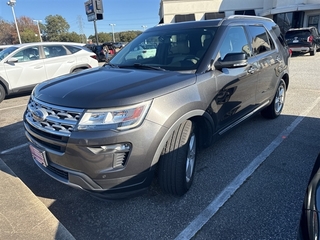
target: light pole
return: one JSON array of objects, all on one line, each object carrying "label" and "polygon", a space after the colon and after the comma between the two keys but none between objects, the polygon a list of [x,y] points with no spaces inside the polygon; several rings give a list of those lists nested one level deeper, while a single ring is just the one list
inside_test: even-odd
[{"label": "light pole", "polygon": [[112,28],[112,29],[113,42],[115,42],[114,30],[114,26],[117,24],[109,24]]},{"label": "light pole", "polygon": [[41,22],[41,20],[32,20],[37,23],[38,30],[40,39],[41,43],[42,42],[41,31],[40,32],[39,22]]},{"label": "light pole", "polygon": [[10,6],[11,6],[14,19],[15,23],[18,36],[19,40],[20,45],[21,44],[21,40],[19,31],[16,19],[14,10],[14,6],[16,2],[16,0],[8,0],[10,1],[6,3]]}]

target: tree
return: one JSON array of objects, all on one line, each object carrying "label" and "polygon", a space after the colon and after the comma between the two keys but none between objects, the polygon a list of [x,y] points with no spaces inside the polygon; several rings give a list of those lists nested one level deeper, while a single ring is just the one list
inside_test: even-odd
[{"label": "tree", "polygon": [[[127,31],[123,32],[119,32],[115,33],[115,41],[125,42],[129,42],[142,33],[141,31]],[[103,32],[99,32],[101,33],[98,33],[98,39],[100,43],[107,42],[112,42],[113,40],[112,32],[107,33]],[[96,41],[95,35],[91,35],[90,34],[89,39],[91,39],[94,44]]]},{"label": "tree", "polygon": [[0,20],[0,44],[10,44],[19,43],[18,36],[17,38],[17,33],[14,25],[13,24],[8,22],[1,19]]},{"label": "tree", "polygon": [[23,16],[19,18],[18,17],[17,22],[21,39],[21,42],[24,43],[35,42],[39,42],[40,40],[37,25],[31,18],[24,16]]},{"label": "tree", "polygon": [[84,38],[85,40],[85,35],[83,39],[83,36],[76,33],[77,32],[70,32],[72,33],[67,32],[69,33],[64,33],[60,35],[60,41],[67,42],[71,42],[84,43],[83,40]]},{"label": "tree", "polygon": [[51,41],[61,41],[62,35],[68,32],[70,26],[67,22],[62,16],[58,15],[52,16],[54,15],[50,15],[45,18],[46,23],[45,26],[45,33],[46,40]]},{"label": "tree", "polygon": [[139,31],[127,31],[125,32],[120,32],[119,34],[119,38],[120,42],[129,42],[131,41],[143,32]]}]

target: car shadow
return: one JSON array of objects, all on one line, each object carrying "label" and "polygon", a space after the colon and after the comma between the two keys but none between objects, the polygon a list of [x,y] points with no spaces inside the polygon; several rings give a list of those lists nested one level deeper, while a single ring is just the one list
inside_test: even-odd
[{"label": "car shadow", "polygon": [[[219,193],[222,187],[228,185],[230,180],[249,164],[251,150],[255,148],[259,151],[258,143],[268,144],[295,120],[297,116],[282,115],[278,119],[271,121],[257,115],[226,134],[210,147],[199,152],[194,183],[189,192],[182,197],[176,197],[166,194],[159,188],[156,177],[147,191],[141,195],[118,201],[103,200],[92,197],[88,192],[72,188],[54,180],[37,167],[32,158],[28,147],[22,145],[28,142],[24,134],[22,121],[0,128],[0,141],[6,145],[0,147],[0,157],[24,183],[48,208],[55,216],[70,232],[77,239],[114,239],[115,235],[120,239],[135,235],[132,231],[141,233],[141,239],[153,238],[157,236],[164,236],[166,229],[170,229],[177,224],[182,225],[187,225],[191,219],[183,219],[187,211],[195,211],[190,208],[191,203],[196,208],[203,209],[208,203],[204,198],[214,199]],[[280,158],[277,163],[277,168],[285,170],[289,169],[299,175],[299,181],[307,184],[314,160],[308,158],[301,162],[294,162],[288,158]],[[304,146],[292,145],[292,151],[307,151],[311,155],[319,153],[315,146],[309,146],[309,149],[300,149]],[[303,121],[303,127],[319,126],[319,119],[306,117]],[[233,158],[224,158],[225,153],[234,151]],[[2,154],[1,152],[16,146],[24,146]],[[301,189],[301,199],[295,199],[302,204],[305,190]],[[150,235],[145,233],[146,223],[150,224]],[[248,135],[248,131],[256,133],[253,139]],[[175,225],[172,221],[178,217],[179,221]],[[248,155],[243,155],[238,153],[240,149]],[[176,229],[172,232],[179,233],[179,229]],[[236,164],[237,168],[233,168]]]}]

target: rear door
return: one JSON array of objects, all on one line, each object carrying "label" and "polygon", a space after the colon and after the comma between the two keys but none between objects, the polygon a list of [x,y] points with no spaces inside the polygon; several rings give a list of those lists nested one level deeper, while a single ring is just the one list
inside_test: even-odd
[{"label": "rear door", "polygon": [[43,46],[43,49],[45,57],[44,61],[47,77],[49,79],[60,76],[65,74],[69,74],[70,72],[76,65],[77,64],[76,57],[72,54],[63,45],[59,45],[55,44],[57,45],[47,45]]},{"label": "rear door", "polygon": [[260,70],[259,79],[257,83],[256,98],[257,104],[262,104],[266,103],[272,99],[274,94],[275,84],[277,84],[278,78],[277,74],[279,71],[279,64],[283,61],[282,56],[270,35],[263,25],[252,25],[247,27],[250,37],[253,53],[257,58]]}]

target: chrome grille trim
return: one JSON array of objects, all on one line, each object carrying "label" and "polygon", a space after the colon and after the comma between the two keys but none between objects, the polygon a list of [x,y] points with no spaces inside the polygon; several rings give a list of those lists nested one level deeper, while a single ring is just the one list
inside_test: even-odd
[{"label": "chrome grille trim", "polygon": [[[37,129],[47,133],[66,137],[70,136],[72,131],[74,131],[75,127],[79,121],[84,109],[69,108],[57,106],[45,103],[35,99],[31,97],[28,104],[27,109],[25,116],[26,121],[32,126]],[[31,113],[38,109],[41,109],[47,113],[47,117],[42,121],[35,119]]]}]

